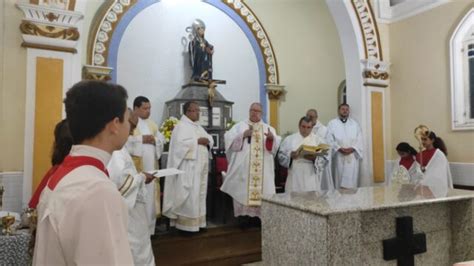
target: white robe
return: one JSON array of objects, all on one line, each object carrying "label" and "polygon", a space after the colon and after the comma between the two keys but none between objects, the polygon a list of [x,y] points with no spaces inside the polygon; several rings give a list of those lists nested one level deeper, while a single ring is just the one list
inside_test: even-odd
[{"label": "white robe", "polygon": [[[425,171],[422,175],[421,180],[419,184],[429,187],[434,196],[439,197],[444,197],[448,194],[448,189],[452,189],[453,185],[452,178],[450,170],[449,163],[446,157],[443,152],[438,149],[437,148],[433,156],[426,166]],[[420,165],[417,163],[417,168],[418,173],[421,173]]]},{"label": "white robe", "polygon": [[198,144],[198,139],[202,137],[209,139],[209,147],[213,147],[213,139],[199,124],[190,120],[187,116],[183,115],[180,121],[173,130],[170,142],[170,147],[167,165],[168,168],[177,168],[186,172],[175,176],[168,176],[165,180],[163,210],[163,214],[171,219],[171,225],[181,230],[195,232],[202,228],[206,227],[206,204],[208,173],[208,167],[210,156],[210,152],[207,147]]},{"label": "white robe", "polygon": [[[239,205],[248,206],[248,192],[250,161],[250,145],[246,139],[243,139],[243,134],[249,127],[250,121],[246,120],[238,123],[225,133],[225,143],[226,155],[228,162],[228,170],[224,177],[224,181],[221,190],[231,196]],[[272,151],[268,151],[265,146],[261,162],[263,165],[263,186],[262,193],[268,195],[275,194],[274,161],[281,139],[276,133],[275,129],[265,123],[261,122],[263,128],[263,132],[266,133],[270,130],[274,136]],[[234,215],[240,215],[234,208]],[[264,137],[263,146],[266,142],[266,137]],[[258,212],[254,214],[258,216]]]},{"label": "white robe", "polygon": [[400,165],[400,162],[401,158],[397,159],[397,164],[393,167],[390,179],[388,179],[387,185],[391,185],[390,184],[395,182],[403,184],[411,183],[413,184],[418,182],[420,177],[418,172],[417,170],[419,167],[416,161],[414,161],[412,165],[411,164],[410,169],[406,169],[404,166]]},{"label": "white robe", "polygon": [[110,161],[107,167],[110,178],[115,184],[119,190],[128,208],[129,219],[128,228],[128,236],[135,266],[136,265],[155,265],[155,262],[149,234],[148,221],[148,217],[146,211],[146,198],[147,190],[145,186],[145,177],[142,173],[138,173],[136,169],[133,161],[126,147],[123,147],[122,149],[113,153]]},{"label": "white robe", "polygon": [[[127,207],[113,182],[109,180],[105,173],[93,166],[87,165],[76,168],[62,178],[53,191],[46,187],[42,192],[38,206],[38,223],[33,261],[33,265],[134,265],[127,235],[127,222],[128,216]],[[89,156],[99,160],[106,166],[110,158],[110,154],[102,150],[87,145],[74,145],[70,151],[70,156]]]},{"label": "white robe", "polygon": [[[325,190],[329,190],[334,189],[334,185],[332,171],[332,157],[331,155],[333,152],[332,146],[331,148],[328,152],[329,155],[327,159],[328,159],[327,165],[324,169],[322,175],[322,189]],[[312,132],[317,135],[325,141],[325,143],[331,143],[330,139],[328,135],[328,130],[326,126],[324,125],[318,120],[315,126],[313,126]]]},{"label": "white robe", "polygon": [[[151,171],[157,169],[157,162],[161,157],[163,150],[165,140],[163,135],[158,131],[158,127],[155,122],[150,119],[146,119],[146,120],[139,118],[136,130],[139,132],[139,135],[130,136],[129,138],[130,146],[129,150],[131,154],[142,158],[143,167],[143,171]],[[153,235],[155,231],[156,216],[157,214],[155,198],[157,196],[155,192],[156,180],[146,185],[147,191],[146,206],[149,222],[149,226],[150,234]],[[155,137],[155,145],[143,143],[143,135],[154,135]],[[150,126],[151,123],[156,130],[155,135]]]},{"label": "white robe", "polygon": [[328,131],[326,126],[325,126],[318,120],[315,125],[316,126],[313,126],[312,132],[317,135],[321,138],[327,141],[327,135]]},{"label": "white robe", "polygon": [[[354,188],[358,187],[359,171],[360,160],[363,158],[363,140],[360,127],[356,121],[350,118],[344,123],[338,118],[331,120],[328,124],[328,137],[333,148],[332,164],[334,169],[333,174],[336,188],[344,187],[345,188]],[[339,148],[353,148],[354,152],[348,155],[338,152]]]},{"label": "white robe", "polygon": [[[309,145],[316,146],[326,142],[321,138],[319,136],[312,133],[305,138],[298,132],[291,135],[284,139],[279,149],[278,157],[280,164],[288,169],[288,175],[285,187],[285,193],[293,192],[316,191],[322,190],[321,184],[322,182],[322,175],[327,165],[327,161],[328,155],[324,156],[325,157],[318,156],[314,162],[303,158],[291,159],[291,153],[296,150],[302,145]],[[332,180],[326,180],[326,183],[330,182],[332,186]]]}]

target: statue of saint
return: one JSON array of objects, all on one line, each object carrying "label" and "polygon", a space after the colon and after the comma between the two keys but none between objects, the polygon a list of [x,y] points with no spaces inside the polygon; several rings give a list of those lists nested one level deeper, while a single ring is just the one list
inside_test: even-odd
[{"label": "statue of saint", "polygon": [[205,39],[204,35],[206,26],[202,20],[197,19],[193,22],[192,27],[189,27],[185,30],[192,31],[191,40],[188,47],[190,58],[190,62],[192,73],[191,80],[198,81],[207,81],[212,80],[212,56],[214,51],[214,47]]}]

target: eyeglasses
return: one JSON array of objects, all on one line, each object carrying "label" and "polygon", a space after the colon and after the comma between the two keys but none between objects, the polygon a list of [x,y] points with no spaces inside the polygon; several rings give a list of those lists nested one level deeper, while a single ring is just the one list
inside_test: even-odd
[{"label": "eyeglasses", "polygon": [[255,109],[250,109],[251,112],[261,113],[262,111],[263,110]]}]

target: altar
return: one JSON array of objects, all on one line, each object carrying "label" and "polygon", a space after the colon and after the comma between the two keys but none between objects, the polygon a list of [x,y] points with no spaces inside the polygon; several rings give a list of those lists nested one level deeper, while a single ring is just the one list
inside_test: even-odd
[{"label": "altar", "polygon": [[449,189],[447,196],[435,198],[429,190],[415,190],[413,185],[394,185],[387,187],[365,187],[352,190],[337,190],[333,191],[280,194],[264,197],[262,204],[262,257],[264,265],[397,265],[410,265],[410,259],[417,265],[451,265],[456,262],[474,259],[474,217],[473,206],[474,192],[465,190]]}]

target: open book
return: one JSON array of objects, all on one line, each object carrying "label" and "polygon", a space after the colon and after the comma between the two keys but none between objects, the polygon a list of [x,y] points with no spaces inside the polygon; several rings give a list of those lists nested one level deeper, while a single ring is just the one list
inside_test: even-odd
[{"label": "open book", "polygon": [[166,169],[147,171],[146,173],[150,174],[158,178],[161,177],[167,176],[180,174],[184,173],[184,171],[174,168],[166,168]]},{"label": "open book", "polygon": [[297,151],[299,156],[302,157],[307,156],[305,155],[310,155],[314,156],[320,153],[324,153],[328,151],[330,149],[330,145],[326,144],[320,144],[316,146],[308,145],[302,145],[295,151]]}]

